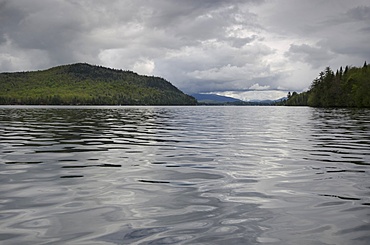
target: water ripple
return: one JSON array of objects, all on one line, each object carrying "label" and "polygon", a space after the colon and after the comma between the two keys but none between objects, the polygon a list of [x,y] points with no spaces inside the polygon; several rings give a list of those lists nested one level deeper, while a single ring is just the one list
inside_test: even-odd
[{"label": "water ripple", "polygon": [[368,244],[370,228],[370,115],[369,110],[265,107],[13,107],[3,106],[0,110],[0,237],[2,244],[229,244]]}]

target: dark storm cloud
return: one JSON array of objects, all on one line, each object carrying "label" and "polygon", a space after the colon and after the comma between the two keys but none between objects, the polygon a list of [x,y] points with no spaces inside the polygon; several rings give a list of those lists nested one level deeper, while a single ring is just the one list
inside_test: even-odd
[{"label": "dark storm cloud", "polygon": [[[1,24],[1,36],[7,40],[7,46],[9,55],[13,63],[13,69],[17,68],[19,62],[23,65],[25,63],[19,60],[20,56],[25,56],[31,67],[23,67],[30,69],[34,64],[35,68],[48,67],[54,65],[66,63],[77,60],[76,54],[81,50],[82,42],[87,26],[84,21],[84,15],[78,7],[73,3],[61,1],[14,1],[3,1],[1,5],[3,16],[6,20],[5,24]],[[43,53],[42,57],[39,56]],[[12,54],[15,54],[12,58]]]},{"label": "dark storm cloud", "polygon": [[370,21],[370,6],[359,6],[354,8],[353,8],[348,11],[347,14],[349,17],[355,20],[364,21]]},{"label": "dark storm cloud", "polygon": [[[136,59],[143,57],[154,59],[163,51],[174,50],[188,46],[194,46],[205,40],[212,39],[224,39],[225,30],[229,25],[244,22],[241,18],[237,19],[237,14],[243,14],[237,9],[236,4],[247,1],[111,1],[107,2],[97,1],[1,1],[2,16],[5,20],[1,26],[2,42],[8,40],[9,48],[26,51],[33,50],[41,50],[46,52],[45,65],[52,65],[79,61],[86,58],[88,62],[98,62],[97,57],[103,50],[114,50],[126,56],[127,62],[123,62],[122,66],[127,66]],[[234,44],[243,40],[234,38]],[[13,68],[17,68],[16,62]]]},{"label": "dark storm cloud", "polygon": [[129,69],[140,73],[165,77],[181,89],[191,92],[205,91],[241,91],[275,89],[302,89],[309,86],[310,81],[323,67],[351,64],[355,65],[370,56],[369,40],[370,4],[365,0],[346,1],[342,0],[334,1],[306,1],[286,0],[285,5],[278,1],[236,0],[113,0],[109,1],[91,0],[0,0],[0,71],[10,71],[42,69],[57,65],[78,62],[85,62],[122,69]]}]

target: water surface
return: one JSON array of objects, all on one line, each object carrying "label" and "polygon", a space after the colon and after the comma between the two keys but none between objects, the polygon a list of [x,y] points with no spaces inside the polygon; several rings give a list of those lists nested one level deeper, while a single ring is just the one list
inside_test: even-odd
[{"label": "water surface", "polygon": [[29,107],[16,107],[2,106],[0,112],[0,244],[370,244],[370,110],[297,108],[291,107]]}]

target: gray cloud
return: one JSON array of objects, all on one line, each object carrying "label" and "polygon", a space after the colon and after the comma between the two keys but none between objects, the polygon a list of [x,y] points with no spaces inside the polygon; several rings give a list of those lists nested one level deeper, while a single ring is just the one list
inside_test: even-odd
[{"label": "gray cloud", "polygon": [[369,37],[370,4],[365,0],[355,0],[303,1],[289,0],[284,4],[274,1],[240,0],[191,0],[187,1],[175,0],[112,0],[108,2],[97,0],[0,0],[0,71],[13,71],[42,69],[57,65],[78,62],[85,62],[122,69],[129,69],[140,73],[164,77],[186,92],[241,91],[268,89],[275,90],[289,89],[301,90],[308,87],[312,79],[327,65],[334,67],[348,64],[359,65],[370,56]]},{"label": "gray cloud", "polygon": [[326,63],[329,64],[331,60],[335,57],[333,52],[332,52],[328,49],[321,47],[311,46],[307,44],[298,45],[294,44],[291,44],[289,49],[286,53],[287,56],[292,59],[310,64],[313,68],[320,68],[321,65]]},{"label": "gray cloud", "polygon": [[361,21],[370,21],[370,6],[357,6],[359,7],[351,8],[351,9],[347,11],[347,15],[354,20]]}]

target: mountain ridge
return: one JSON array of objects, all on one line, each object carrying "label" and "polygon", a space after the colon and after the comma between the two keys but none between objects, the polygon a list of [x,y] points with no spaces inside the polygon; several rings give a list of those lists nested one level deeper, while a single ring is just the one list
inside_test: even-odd
[{"label": "mountain ridge", "polygon": [[165,79],[160,77],[140,75],[134,72],[114,69],[101,66],[92,65],[85,63],[77,63],[52,67],[41,71],[11,72],[0,73],[0,104],[36,104],[67,105],[165,105],[196,105],[196,99],[184,93]]},{"label": "mountain ridge", "polygon": [[216,94],[201,93],[197,94],[198,93],[194,93],[190,95],[192,96],[198,100],[198,104],[215,105],[262,105],[260,106],[267,105],[275,105],[280,102],[285,100],[287,98],[282,98],[274,100],[257,100],[245,101],[231,97],[218,95]]},{"label": "mountain ridge", "polygon": [[190,95],[193,96],[196,100],[197,98],[198,103],[208,103],[212,104],[225,103],[242,102],[241,100],[235,98],[213,94],[198,93],[194,93]]}]

